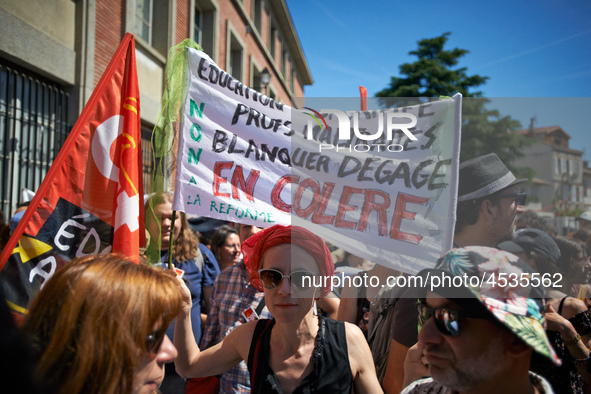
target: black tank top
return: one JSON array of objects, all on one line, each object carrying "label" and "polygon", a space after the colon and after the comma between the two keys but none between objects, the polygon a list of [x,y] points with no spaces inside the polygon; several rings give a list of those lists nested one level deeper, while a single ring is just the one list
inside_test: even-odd
[{"label": "black tank top", "polygon": [[[336,321],[329,318],[320,317],[318,335],[313,355],[314,369],[300,384],[293,394],[324,393],[350,393],[353,379],[349,362],[344,322]],[[247,363],[250,374],[252,393],[282,393],[277,378],[268,363],[269,357],[271,332],[275,323],[275,319],[261,319],[257,323],[252,339]]]}]

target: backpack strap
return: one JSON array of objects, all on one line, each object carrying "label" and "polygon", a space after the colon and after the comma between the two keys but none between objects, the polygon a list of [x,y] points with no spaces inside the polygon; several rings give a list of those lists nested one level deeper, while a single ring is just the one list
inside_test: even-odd
[{"label": "backpack strap", "polygon": [[564,303],[566,299],[566,298],[570,297],[567,295],[566,296],[562,298],[560,303],[559,306],[558,311],[557,311],[559,315],[562,315],[562,311]]},{"label": "backpack strap", "polygon": [[256,312],[258,316],[260,316],[262,312],[264,307],[265,307],[265,297],[263,296],[257,307],[255,311]]},{"label": "backpack strap", "polygon": [[376,371],[379,381],[382,381],[386,369],[392,336],[391,335],[392,324],[395,324],[394,317],[396,306],[404,292],[404,288],[386,286],[378,291],[378,294],[370,305],[370,309],[367,340],[370,347]]},{"label": "backpack strap", "polygon": [[257,374],[259,371],[259,361],[262,343],[265,336],[265,331],[273,325],[273,319],[261,319],[257,321],[257,323],[253,335],[249,352],[247,366],[250,372],[251,387],[254,391],[257,382]]},{"label": "backpack strap", "polygon": [[204,260],[204,256],[198,246],[197,250],[197,254],[193,259],[200,272],[203,272]]}]

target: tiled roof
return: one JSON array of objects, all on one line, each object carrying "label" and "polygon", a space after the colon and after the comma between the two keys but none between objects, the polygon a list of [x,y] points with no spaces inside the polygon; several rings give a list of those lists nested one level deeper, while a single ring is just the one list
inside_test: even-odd
[{"label": "tiled roof", "polygon": [[[564,131],[560,126],[556,125],[553,126],[543,127],[534,128],[534,133],[537,134],[541,134],[548,135],[554,132],[559,131],[564,134],[565,134],[567,138],[571,138],[569,134]],[[529,129],[523,129],[515,131],[516,134],[520,134],[525,135],[529,133],[531,129],[527,128]]]}]

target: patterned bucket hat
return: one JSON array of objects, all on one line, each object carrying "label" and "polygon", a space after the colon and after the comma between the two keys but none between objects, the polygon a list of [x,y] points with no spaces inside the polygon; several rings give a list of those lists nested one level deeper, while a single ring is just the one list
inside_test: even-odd
[{"label": "patterned bucket hat", "polygon": [[535,273],[525,262],[509,252],[487,247],[472,246],[452,249],[439,259],[434,269],[421,270],[418,275],[424,279],[420,295],[425,298],[427,291],[432,291],[461,305],[474,307],[474,299],[478,300],[477,307],[483,307],[502,324],[537,352],[551,360],[557,366],[562,362],[553,349],[546,335],[543,313],[546,307],[545,294],[541,274]]}]

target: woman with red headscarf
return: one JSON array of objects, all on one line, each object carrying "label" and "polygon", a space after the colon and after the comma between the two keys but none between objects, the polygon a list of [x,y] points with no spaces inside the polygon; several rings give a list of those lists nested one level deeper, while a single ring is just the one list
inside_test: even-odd
[{"label": "woman with red headscarf", "polygon": [[265,293],[266,304],[274,319],[255,320],[237,327],[223,341],[201,353],[192,335],[190,312],[190,296],[183,282],[179,282],[185,296],[185,305],[177,319],[174,341],[179,353],[175,366],[181,376],[188,377],[210,376],[221,373],[231,368],[242,360],[246,360],[249,367],[252,393],[292,393],[315,392],[350,393],[353,386],[356,393],[378,393],[382,392],[376,376],[371,353],[362,332],[355,325],[336,321],[313,313],[314,299],[328,295],[334,269],[329,250],[319,237],[300,227],[276,225],[251,237],[243,244],[242,249],[246,265],[251,274],[250,279],[252,285]]}]

